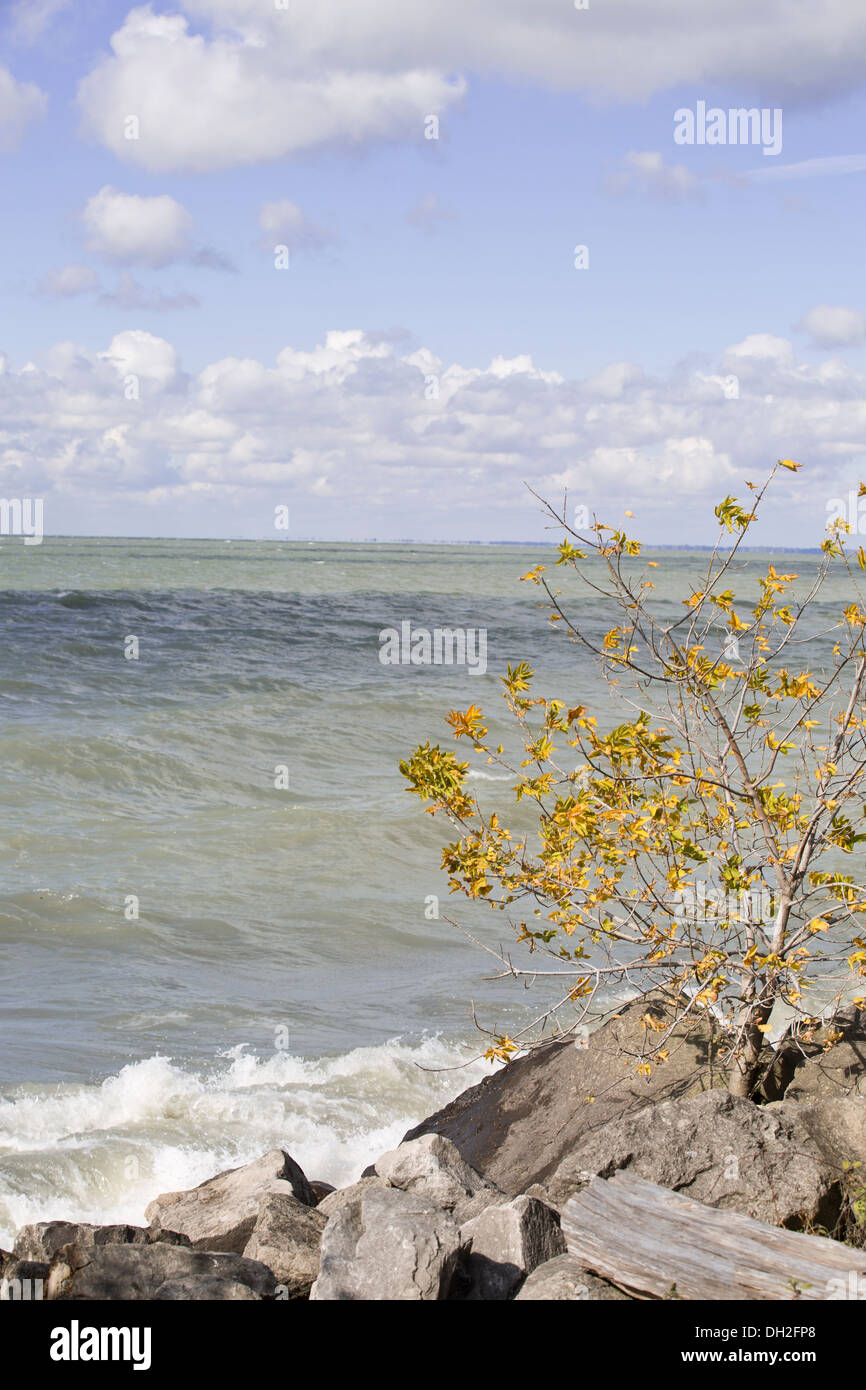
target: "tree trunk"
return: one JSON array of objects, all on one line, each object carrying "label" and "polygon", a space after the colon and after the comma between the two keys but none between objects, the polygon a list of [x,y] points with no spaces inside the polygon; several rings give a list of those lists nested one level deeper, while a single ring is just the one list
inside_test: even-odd
[{"label": "tree trunk", "polygon": [[765,1036],[760,1026],[766,1024],[772,1011],[774,1000],[772,998],[749,1008],[740,1046],[733,1059],[729,1080],[729,1089],[733,1095],[745,1098],[751,1098],[760,1078],[761,1059],[765,1043]]}]

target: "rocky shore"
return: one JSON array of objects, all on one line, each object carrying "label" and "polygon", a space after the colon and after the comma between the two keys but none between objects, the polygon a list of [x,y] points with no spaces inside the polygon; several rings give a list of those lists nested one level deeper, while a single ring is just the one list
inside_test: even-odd
[{"label": "rocky shore", "polygon": [[[621,1191],[620,1173],[690,1199],[689,1210],[724,1210],[763,1225],[748,1228],[771,1244],[782,1230],[806,1233],[813,1256],[851,1265],[854,1293],[812,1291],[808,1297],[866,1296],[866,1198],[866,1013],[851,1006],[830,1022],[769,1049],[753,1099],[731,1096],[709,1032],[673,1031],[667,1061],[645,1075],[637,1070],[648,1036],[670,1022],[669,1004],[660,994],[633,1000],[585,1042],[555,1041],[506,1066],[409,1132],[397,1149],[379,1156],[354,1184],[339,1190],[307,1177],[291,1156],[291,1138],[253,1163],[215,1176],[192,1190],[157,1195],[145,1211],[148,1227],[92,1225],[59,1220],[22,1227],[11,1252],[0,1252],[0,1297],[76,1300],[614,1300],[660,1296],[635,1263],[625,1276],[611,1270],[611,1260],[576,1252],[576,1199],[603,1183],[605,1194]],[[667,1257],[676,1271],[677,1245],[672,1235]]]}]

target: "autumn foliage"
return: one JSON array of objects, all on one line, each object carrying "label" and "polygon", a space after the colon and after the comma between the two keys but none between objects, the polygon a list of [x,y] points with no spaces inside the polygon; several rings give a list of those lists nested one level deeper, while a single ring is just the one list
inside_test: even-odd
[{"label": "autumn foliage", "polygon": [[[582,704],[534,693],[534,672],[522,661],[502,677],[506,707],[517,726],[522,756],[515,758],[489,740],[482,710],[474,705],[447,715],[453,738],[513,775],[511,810],[484,811],[465,784],[470,763],[428,742],[400,765],[410,790],[451,821],[457,835],[442,853],[452,889],[507,913],[518,945],[530,958],[518,966],[511,948],[500,951],[503,972],[537,977],[553,988],[542,1016],[515,1038],[494,1036],[487,1054],[505,1060],[549,1031],[580,1028],[608,1009],[618,990],[666,987],[679,1002],[679,1021],[713,1016],[733,1091],[748,1095],[754,1086],[772,1010],[779,1000],[808,1028],[810,986],[819,974],[850,995],[866,972],[866,890],[859,860],[866,765],[866,611],[857,594],[866,555],[846,548],[847,523],[840,518],[827,529],[816,574],[799,594],[796,575],[769,566],[737,594],[744,545],[778,469],[799,469],[782,459],[762,485],[749,484],[750,506],[728,496],[715,510],[720,536],[693,590],[682,596],[680,615],[662,620],[654,600],[656,561],[642,562],[640,542],[595,520],[581,535],[550,507],[546,510],[564,530],[554,563],[612,620],[604,635],[568,616],[566,599],[542,563],[522,578],[541,589],[552,621],[596,661],[608,684],[612,703],[594,713]],[[820,640],[809,623],[824,581],[840,566],[852,601],[822,624]],[[644,1066],[664,1065],[667,1033],[653,1038]],[[626,715],[611,727],[611,707]]]}]

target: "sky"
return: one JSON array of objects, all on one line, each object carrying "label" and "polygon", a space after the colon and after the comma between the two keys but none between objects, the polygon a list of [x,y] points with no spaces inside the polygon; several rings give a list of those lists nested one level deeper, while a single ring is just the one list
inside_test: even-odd
[{"label": "sky", "polygon": [[812,547],[866,471],[866,300],[863,228],[866,217],[866,9],[860,0],[736,0],[717,7],[681,0],[311,0],[183,0],[134,6],[112,0],[5,0],[0,11],[0,146],[5,210],[0,285],[0,491],[5,499],[42,498],[46,534],[517,542],[551,537],[533,493],[621,525],[652,544],[705,544],[715,537],[714,505],[788,457],[804,466],[778,478],[756,541]]}]

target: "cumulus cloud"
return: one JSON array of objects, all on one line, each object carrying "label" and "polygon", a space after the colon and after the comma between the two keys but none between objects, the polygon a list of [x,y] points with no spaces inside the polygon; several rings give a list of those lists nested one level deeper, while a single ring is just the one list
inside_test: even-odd
[{"label": "cumulus cloud", "polygon": [[6,67],[0,66],[0,150],[9,151],[16,148],[27,125],[44,115],[47,108],[47,97],[35,84],[18,81]]},{"label": "cumulus cloud", "polygon": [[866,337],[866,317],[862,312],[842,306],[819,305],[812,308],[805,314],[796,327],[809,334],[814,345],[824,348],[855,346],[863,342]]},{"label": "cumulus cloud", "polygon": [[[32,363],[0,374],[0,489],[47,496],[53,489],[106,499],[129,497],[151,501],[202,494],[233,499],[291,485],[294,496],[328,497],[345,506],[402,504],[434,513],[460,507],[525,505],[524,480],[552,498],[568,488],[582,498],[621,495],[626,505],[677,495],[682,512],[735,490],[781,455],[808,459],[813,486],[827,488],[840,468],[858,469],[866,452],[866,378],[836,357],[817,364],[800,362],[787,340],[757,333],[726,349],[710,374],[683,367],[664,380],[651,378],[634,363],[614,363],[585,381],[538,368],[530,357],[496,358],[484,368],[444,362],[430,352],[356,330],[333,331],[312,351],[285,347],[271,364],[250,358],[220,358],[188,376],[169,341],[139,329],[118,334],[102,353],[60,343],[37,369]],[[734,398],[724,389],[733,378],[738,386]]]},{"label": "cumulus cloud", "polygon": [[662,153],[655,151],[630,151],[625,158],[623,168],[612,173],[605,179],[605,186],[608,192],[619,195],[635,191],[670,200],[678,200],[699,196],[701,191],[700,179],[682,164],[666,165]]},{"label": "cumulus cloud", "polygon": [[285,245],[292,251],[303,251],[318,250],[337,240],[334,234],[310,221],[297,204],[287,199],[263,202],[259,215],[259,224],[262,234],[260,245],[265,249],[272,250],[275,244]]},{"label": "cumulus cloud", "polygon": [[86,203],[82,213],[87,249],[108,262],[124,266],[142,266],[154,269],[185,261],[218,269],[231,269],[231,263],[210,248],[197,248],[193,242],[193,219],[187,210],[169,195],[144,196],[127,194],[106,185]]},{"label": "cumulus cloud", "polygon": [[[368,68],[346,53],[345,61],[324,69],[296,42],[299,29],[341,23],[340,16],[293,8],[291,18],[274,8],[272,28],[265,36],[218,34],[210,39],[191,33],[183,15],[156,15],[148,6],[131,11],[111,42],[113,57],[104,57],[80,84],[79,97],[86,129],[120,157],[153,171],[214,169],[278,158],[337,140],[356,143],[421,131],[425,114],[438,112],[461,96],[466,83],[430,69],[428,61],[397,71],[384,71],[374,58]],[[130,113],[139,118],[139,139],[126,139],[124,123]],[[267,26],[267,9],[258,5],[254,23]]]},{"label": "cumulus cloud", "polygon": [[[86,128],[119,156],[154,171],[215,168],[274,159],[335,140],[357,143],[391,136],[421,138],[423,116],[447,111],[466,91],[466,72],[527,80],[601,99],[635,102],[682,85],[727,86],[769,103],[830,99],[863,85],[866,11],[859,0],[832,0],[832,5],[790,5],[789,0],[729,0],[723,8],[695,5],[693,0],[616,0],[581,11],[562,0],[444,0],[435,5],[406,4],[406,0],[329,0],[328,6],[291,4],[284,10],[258,0],[178,0],[175,14],[156,14],[150,4],[132,9],[111,39],[111,53],[102,56],[80,84],[79,99]],[[140,139],[126,140],[123,121],[132,113],[140,118]]]},{"label": "cumulus cloud", "polygon": [[81,264],[70,264],[63,267],[49,270],[42,278],[37,287],[39,293],[50,298],[63,299],[94,291],[99,288],[99,276],[92,268]]}]

